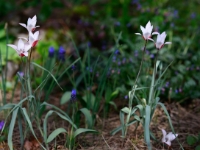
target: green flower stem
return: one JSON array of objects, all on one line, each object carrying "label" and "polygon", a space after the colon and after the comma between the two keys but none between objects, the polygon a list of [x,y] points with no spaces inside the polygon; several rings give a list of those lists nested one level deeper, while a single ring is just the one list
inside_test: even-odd
[{"label": "green flower stem", "polygon": [[[134,84],[134,88],[131,93],[131,95],[134,95],[135,93],[136,85],[138,81],[139,76],[143,65],[144,59],[146,48],[146,47],[148,40],[145,40],[145,43],[142,55],[142,59],[140,65],[138,73],[136,77],[135,83]],[[132,104],[133,98],[131,99],[129,99],[129,114],[127,115],[126,124],[124,128],[126,129],[124,129],[125,133],[124,132],[125,136],[123,137],[126,137],[127,131],[127,126],[126,126],[129,122],[131,115],[132,108]]]},{"label": "green flower stem", "polygon": [[157,73],[156,70],[156,63],[158,59],[158,55],[159,51],[158,49],[156,55],[154,62],[153,73],[151,83],[149,94],[148,104],[151,105],[153,99],[154,93],[154,86],[156,74]]},{"label": "green flower stem", "polygon": [[[145,50],[146,52],[146,47],[148,40],[145,40],[145,45],[143,51],[142,58],[139,69],[138,73],[136,77],[135,83],[134,84],[134,88],[131,93],[133,96],[135,93],[136,85],[138,81],[138,80],[141,70],[144,60]],[[129,102],[129,108],[133,107],[132,106],[132,103],[133,99],[130,99]]]},{"label": "green flower stem", "polygon": [[31,79],[30,75],[31,61],[32,48],[31,47],[30,55],[28,60],[28,64],[27,75],[28,79],[27,77],[28,87],[29,96],[32,95],[31,81],[30,77]]}]

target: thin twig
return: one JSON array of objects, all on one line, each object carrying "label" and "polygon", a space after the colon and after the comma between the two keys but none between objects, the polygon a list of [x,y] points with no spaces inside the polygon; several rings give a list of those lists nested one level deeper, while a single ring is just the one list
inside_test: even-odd
[{"label": "thin twig", "polygon": [[104,141],[108,147],[110,150],[111,148],[108,144],[103,135],[102,133],[101,135]]}]

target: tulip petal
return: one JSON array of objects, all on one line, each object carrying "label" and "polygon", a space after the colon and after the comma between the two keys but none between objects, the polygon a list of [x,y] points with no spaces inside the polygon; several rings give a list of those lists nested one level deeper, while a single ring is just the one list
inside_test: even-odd
[{"label": "tulip petal", "polygon": [[12,44],[8,44],[6,45],[14,49],[15,50],[17,50],[17,46]]},{"label": "tulip petal", "polygon": [[172,44],[172,42],[165,42],[165,44]]},{"label": "tulip petal", "polygon": [[38,31],[34,33],[34,39],[37,40],[39,35],[39,31]]},{"label": "tulip petal", "polygon": [[141,33],[134,33],[137,35],[141,35]]},{"label": "tulip petal", "polygon": [[165,142],[163,143],[165,143],[169,146],[171,146],[171,141],[169,140]]},{"label": "tulip petal", "polygon": [[148,40],[150,40],[154,42],[155,42],[152,38],[148,38]]},{"label": "tulip petal", "polygon": [[24,56],[28,57],[28,52],[26,51],[22,54],[24,54]]},{"label": "tulip petal", "polygon": [[18,51],[25,49],[24,48],[24,43],[20,38],[18,42],[18,48],[17,46]]},{"label": "tulip petal", "polygon": [[166,134],[167,134],[165,130],[163,129],[161,129],[163,135],[162,142],[166,142]]},{"label": "tulip petal", "polygon": [[20,39],[25,39],[23,40],[28,41],[28,39],[24,37],[17,37]]},{"label": "tulip petal", "polygon": [[146,29],[142,26],[140,26],[140,29],[142,30],[143,36],[146,31]]},{"label": "tulip petal", "polygon": [[26,28],[28,28],[25,26],[27,25],[23,23],[19,23],[20,25]]},{"label": "tulip petal", "polygon": [[156,35],[160,33],[157,32],[153,32],[152,35]]}]

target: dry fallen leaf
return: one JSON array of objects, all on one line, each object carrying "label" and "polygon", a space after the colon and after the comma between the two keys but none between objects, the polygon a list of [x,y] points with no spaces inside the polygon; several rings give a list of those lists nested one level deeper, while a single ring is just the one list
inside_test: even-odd
[{"label": "dry fallen leaf", "polygon": [[0,150],[9,150],[8,144],[4,142],[1,142],[0,145]]},{"label": "dry fallen leaf", "polygon": [[39,150],[40,148],[40,144],[42,141],[41,137],[40,139],[39,137],[38,141],[33,137],[32,137],[28,140],[29,139],[25,140],[24,145],[24,149],[27,150],[37,150],[38,149]]}]

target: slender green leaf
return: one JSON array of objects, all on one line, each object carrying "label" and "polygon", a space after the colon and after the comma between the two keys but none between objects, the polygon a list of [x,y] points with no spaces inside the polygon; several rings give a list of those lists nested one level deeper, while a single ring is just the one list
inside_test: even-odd
[{"label": "slender green leaf", "polygon": [[122,111],[120,111],[120,120],[122,127],[122,135],[124,138],[125,134],[125,129],[124,116],[124,112]]},{"label": "slender green leaf", "polygon": [[71,96],[71,92],[69,91],[66,92],[62,95],[60,103],[62,104],[66,103],[70,100]]},{"label": "slender green leaf", "polygon": [[11,109],[16,105],[14,104],[9,103],[0,107],[0,111],[4,110]]},{"label": "slender green leaf", "polygon": [[148,149],[149,150],[153,149],[151,148],[150,137],[150,128],[149,130],[150,122],[151,119],[150,118],[151,111],[151,107],[148,105],[146,105],[145,112],[145,126],[144,131],[145,141],[147,145]]},{"label": "slender green leaf", "polygon": [[9,128],[8,137],[8,145],[10,149],[11,150],[13,150],[13,144],[12,140],[13,136],[13,132],[16,120],[19,108],[17,108],[13,111],[11,120]]},{"label": "slender green leaf", "polygon": [[114,129],[110,132],[112,136],[113,135],[114,135],[121,130],[122,130],[122,126],[120,126]]},{"label": "slender green leaf", "polygon": [[44,105],[49,106],[53,108],[62,114],[67,118],[70,120],[70,118],[66,112],[65,114],[65,112],[54,105],[50,104],[46,102],[44,102],[40,105],[42,109],[43,104]]},{"label": "slender green leaf", "polygon": [[[173,127],[171,119],[167,110],[163,103],[159,102],[158,101],[158,105],[160,105],[164,111],[167,116],[171,129],[174,134],[175,134],[175,131]],[[177,137],[176,139],[181,147],[182,150],[184,150],[184,149],[180,143]]]},{"label": "slender green leaf", "polygon": [[33,129],[32,124],[26,110],[26,108],[22,108],[23,114],[26,120],[33,135],[42,148],[45,149],[45,148],[40,142],[35,134],[34,130]]},{"label": "slender green leaf", "polygon": [[123,112],[128,114],[130,110],[128,107],[125,107],[120,110],[123,111]]},{"label": "slender green leaf", "polygon": [[97,133],[97,131],[95,130],[82,128],[77,129],[74,133],[74,137],[75,137],[82,133],[87,132],[93,132]]},{"label": "slender green leaf", "polygon": [[67,133],[67,131],[63,128],[60,128],[56,129],[51,133],[47,139],[47,143],[51,142],[51,141],[57,137],[60,133]]},{"label": "slender green leaf", "polygon": [[40,68],[49,73],[57,84],[60,88],[62,90],[63,90],[60,86],[56,79],[53,75],[53,74],[43,67],[33,62],[32,63],[32,64]]},{"label": "slender green leaf", "polygon": [[43,134],[44,140],[44,142],[47,143],[47,126],[48,120],[47,120],[50,115],[52,115],[52,113],[55,113],[63,119],[67,121],[76,129],[77,128],[75,124],[73,123],[71,119],[66,117],[66,116],[63,115],[58,112],[51,110],[46,114],[43,124],[43,132],[44,136]]},{"label": "slender green leaf", "polygon": [[91,106],[88,108],[93,108],[95,103],[95,98],[94,94],[90,93],[88,94],[87,94],[82,97],[86,104],[89,104]]},{"label": "slender green leaf", "polygon": [[200,150],[200,145],[197,145],[195,148],[195,150]]},{"label": "slender green leaf", "polygon": [[84,114],[84,115],[86,119],[88,127],[91,128],[92,128],[92,124],[93,122],[91,113],[87,108],[83,108],[79,110]]},{"label": "slender green leaf", "polygon": [[117,105],[112,101],[110,101],[109,104],[114,106],[115,109],[117,109]]}]

